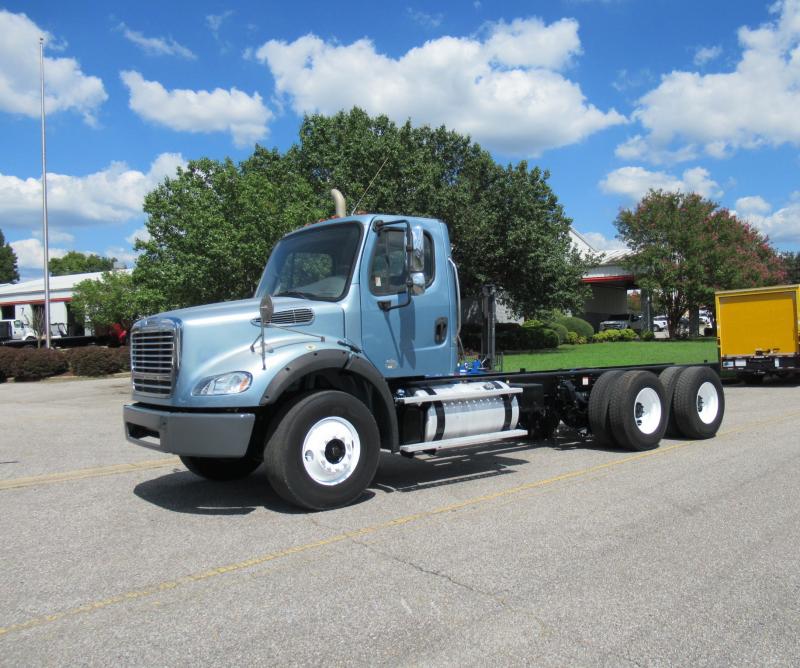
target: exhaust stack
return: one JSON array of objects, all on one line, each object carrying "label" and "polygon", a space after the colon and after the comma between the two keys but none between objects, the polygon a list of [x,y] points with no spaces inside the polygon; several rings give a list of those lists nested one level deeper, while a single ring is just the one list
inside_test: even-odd
[{"label": "exhaust stack", "polygon": [[338,217],[342,217],[346,216],[346,205],[345,198],[339,190],[334,188],[330,191],[335,205],[335,215]]}]

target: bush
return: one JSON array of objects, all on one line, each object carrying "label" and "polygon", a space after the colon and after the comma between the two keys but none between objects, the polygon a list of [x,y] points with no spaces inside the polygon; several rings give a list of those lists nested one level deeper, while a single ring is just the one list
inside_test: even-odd
[{"label": "bush", "polygon": [[569,332],[565,326],[557,322],[549,323],[546,326],[556,332],[558,336],[560,345],[566,342],[568,337]]},{"label": "bush", "polygon": [[75,348],[68,351],[67,356],[70,367],[75,374],[81,376],[101,376],[119,372],[123,365],[117,350],[94,346],[82,348]]},{"label": "bush", "polygon": [[120,366],[120,371],[130,371],[130,346],[124,345],[109,349],[117,356],[117,360]]},{"label": "bush", "polygon": [[597,333],[593,335],[592,340],[594,342],[607,342],[632,341],[637,339],[636,333],[630,329],[624,329],[620,330],[614,329],[609,329]]},{"label": "bush", "polygon": [[588,340],[594,335],[594,328],[590,323],[583,319],[572,316],[561,316],[558,320],[568,331],[573,332]]},{"label": "bush", "polygon": [[567,337],[567,343],[571,345],[582,345],[587,343],[587,339],[584,337],[579,335],[573,331],[569,331]]},{"label": "bush", "polygon": [[641,340],[646,341],[651,341],[655,339],[655,335],[653,331],[649,330],[642,332],[640,336]]},{"label": "bush", "polygon": [[0,347],[0,382],[3,382],[14,375],[13,369],[14,361],[19,351],[16,348]]},{"label": "bush", "polygon": [[[532,350],[547,348],[556,348],[560,343],[559,335],[552,327],[541,324],[528,324],[524,326],[514,323],[498,323],[496,330],[496,350],[501,351]],[[462,344],[466,350],[479,351],[481,347],[481,327],[476,325],[467,325],[462,328],[461,336]]]},{"label": "bush", "polygon": [[17,350],[12,367],[13,375],[17,381],[27,381],[38,380],[63,373],[70,367],[65,356],[61,351],[50,349],[26,349]]}]

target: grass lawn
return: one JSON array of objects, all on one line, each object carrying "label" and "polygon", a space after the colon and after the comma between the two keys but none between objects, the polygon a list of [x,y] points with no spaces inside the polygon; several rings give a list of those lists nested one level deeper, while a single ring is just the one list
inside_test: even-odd
[{"label": "grass lawn", "polygon": [[562,345],[557,349],[540,351],[528,354],[504,355],[503,371],[515,371],[523,368],[530,371],[651,364],[673,363],[680,364],[710,362],[717,361],[717,346],[716,339],[689,341],[643,341],[600,343],[581,345]]}]

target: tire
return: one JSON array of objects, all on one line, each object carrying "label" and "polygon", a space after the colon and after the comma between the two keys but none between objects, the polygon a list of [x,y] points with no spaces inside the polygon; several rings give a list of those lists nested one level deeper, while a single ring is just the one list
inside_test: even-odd
[{"label": "tire", "polygon": [[348,505],[361,496],[375,475],[379,459],[380,439],[377,424],[369,409],[357,398],[342,391],[318,391],[300,397],[278,416],[276,425],[267,439],[264,456],[268,477],[273,488],[285,501],[307,509],[322,510]]},{"label": "tire", "polygon": [[616,380],[623,375],[624,371],[609,371],[602,374],[594,384],[590,394],[588,408],[588,416],[589,426],[596,444],[611,446],[617,445],[610,426],[608,409],[612,393],[615,391]]},{"label": "tire", "polygon": [[615,383],[615,390],[609,405],[609,421],[616,442],[622,447],[636,451],[645,451],[657,447],[665,432],[667,425],[668,407],[663,386],[658,377],[649,371],[632,370],[624,373]]},{"label": "tire", "polygon": [[180,458],[185,467],[194,474],[209,480],[220,481],[226,481],[242,479],[257,469],[261,462],[255,459],[243,458],[218,458],[187,456],[181,456]]},{"label": "tire", "polygon": [[695,439],[704,439],[713,437],[718,430],[724,415],[725,402],[723,388],[718,375],[708,367],[689,367],[681,375],[676,385],[673,405],[677,426],[684,437]]},{"label": "tire", "polygon": [[665,434],[668,437],[673,438],[680,437],[681,433],[677,425],[674,415],[674,410],[673,406],[674,402],[675,389],[678,380],[680,376],[687,367],[671,366],[661,372],[659,378],[664,388],[667,407],[667,428]]}]

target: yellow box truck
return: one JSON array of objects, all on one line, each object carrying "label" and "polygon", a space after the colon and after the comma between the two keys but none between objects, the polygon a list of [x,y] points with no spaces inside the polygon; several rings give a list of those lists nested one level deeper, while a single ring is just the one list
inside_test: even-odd
[{"label": "yellow box truck", "polygon": [[720,291],[716,293],[716,311],[718,340],[721,366],[723,370],[735,371],[738,377],[746,382],[759,383],[767,375],[786,376],[800,372],[800,327],[798,309],[800,302],[800,285],[786,285],[760,288]]}]

